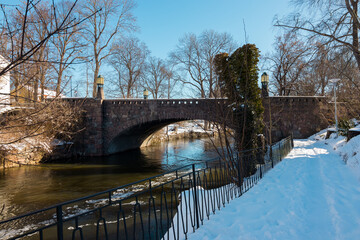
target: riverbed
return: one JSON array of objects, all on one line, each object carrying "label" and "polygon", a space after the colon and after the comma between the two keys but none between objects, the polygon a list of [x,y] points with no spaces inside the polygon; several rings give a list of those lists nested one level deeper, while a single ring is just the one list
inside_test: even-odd
[{"label": "riverbed", "polygon": [[89,158],[82,162],[54,164],[42,164],[38,166],[23,166],[16,168],[5,169],[0,172],[0,220],[6,219],[31,211],[39,209],[72,199],[81,197],[136,181],[186,165],[205,160],[218,159],[218,155],[214,149],[213,145],[209,139],[181,139],[122,153],[100,158]]}]

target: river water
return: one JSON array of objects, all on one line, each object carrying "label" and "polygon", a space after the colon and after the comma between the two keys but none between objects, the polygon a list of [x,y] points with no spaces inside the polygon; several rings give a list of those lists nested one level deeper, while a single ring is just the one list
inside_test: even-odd
[{"label": "river water", "polygon": [[24,166],[17,168],[4,169],[0,173],[0,220],[6,219],[31,211],[39,209],[72,199],[81,197],[129,183],[142,179],[186,165],[200,161],[215,159],[219,157],[214,150],[213,144],[208,140],[201,139],[189,140],[187,139],[168,142],[136,150],[101,158],[89,158],[85,162],[73,163],[51,164],[43,164],[39,166]]}]

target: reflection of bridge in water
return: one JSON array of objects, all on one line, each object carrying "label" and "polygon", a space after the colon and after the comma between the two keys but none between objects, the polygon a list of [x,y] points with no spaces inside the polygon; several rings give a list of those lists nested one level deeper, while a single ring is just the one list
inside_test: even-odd
[{"label": "reflection of bridge in water", "polygon": [[[140,147],[144,140],[153,133],[167,125],[176,122],[186,120],[204,120],[222,123],[225,119],[227,125],[231,127],[231,113],[227,99],[152,99],[148,100],[140,99],[112,99],[100,100],[91,98],[87,99],[70,98],[68,99],[63,99],[71,104],[80,105],[85,112],[84,124],[85,130],[74,139],[75,144],[74,147],[77,154],[88,156],[94,156],[105,155],[123,151]],[[317,131],[328,126],[325,115],[329,114],[331,106],[327,102],[325,97],[271,97],[264,99],[265,114],[264,112],[265,123],[269,122],[269,104],[270,102],[273,123],[272,134],[274,140],[278,140],[292,133],[293,133],[295,138],[303,138],[311,135]]]}]

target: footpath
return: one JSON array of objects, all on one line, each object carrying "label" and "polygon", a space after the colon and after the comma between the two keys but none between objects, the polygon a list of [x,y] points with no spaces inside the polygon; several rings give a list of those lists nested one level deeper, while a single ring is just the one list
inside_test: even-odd
[{"label": "footpath", "polygon": [[232,240],[237,239],[272,239],[276,240],[315,239],[336,239],[353,240],[360,239],[360,169],[359,165],[360,153],[360,136],[354,138],[346,144],[342,137],[325,140],[316,136],[305,140],[294,140],[295,147],[288,156],[273,169],[269,171],[259,183],[241,197],[234,200],[227,206],[214,214],[194,233],[188,234],[189,240],[202,239]]}]

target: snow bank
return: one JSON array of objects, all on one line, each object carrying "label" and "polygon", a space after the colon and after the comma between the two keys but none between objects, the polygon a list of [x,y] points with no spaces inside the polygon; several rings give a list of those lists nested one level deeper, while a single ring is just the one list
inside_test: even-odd
[{"label": "snow bank", "polygon": [[32,136],[34,137],[29,137],[10,144],[0,144],[0,149],[4,151],[5,158],[7,164],[0,167],[11,167],[23,165],[38,165],[41,160],[45,154],[50,153],[52,149],[51,139],[38,136]]},{"label": "snow bank", "polygon": [[[274,239],[278,240],[287,239],[360,239],[360,187],[358,179],[352,172],[355,168],[351,165],[358,165],[360,145],[360,136],[354,138],[347,143],[343,137],[337,137],[333,136],[329,139],[325,140],[321,133],[304,140],[294,140],[295,147],[286,158],[264,176],[262,180],[248,192],[233,201],[203,224],[196,232],[188,235],[188,239]],[[343,160],[346,155],[348,167]]]},{"label": "snow bank", "polygon": [[141,147],[144,147],[163,142],[171,140],[184,139],[195,139],[206,138],[214,136],[215,132],[214,130],[215,126],[210,126],[210,128],[206,130],[204,128],[204,122],[200,120],[192,120],[190,121],[184,121],[168,125],[168,126],[163,128],[154,134],[150,136],[142,143]]},{"label": "snow bank", "polygon": [[360,135],[354,137],[347,142],[347,138],[341,135],[337,136],[334,132],[328,139],[324,140],[324,131],[326,135],[326,129],[310,137],[309,139],[313,139],[319,141],[323,141],[325,145],[329,145],[335,152],[341,156],[344,162],[350,169],[360,182]]},{"label": "snow bank", "polygon": [[[213,132],[210,130],[208,131],[204,129],[204,126],[203,121],[184,121],[179,124],[177,123],[168,125],[168,134],[170,135],[174,135],[184,133],[188,133],[193,132],[200,133]],[[166,132],[166,128],[164,128],[164,132]]]},{"label": "snow bank", "polygon": [[346,140],[341,140],[337,142],[336,147],[337,152],[341,155],[344,161],[347,165],[357,177],[357,178],[360,183],[360,135],[354,137],[347,142],[344,141]]},{"label": "snow bank", "polygon": [[341,136],[336,137],[336,135],[334,132],[329,138],[329,139],[324,140],[324,131],[325,131],[326,134],[326,130],[324,130],[316,134],[309,138],[311,138],[317,140],[323,140],[324,142],[324,144],[328,145],[336,152],[341,156],[345,164],[350,168],[353,173],[357,178],[359,182],[360,180],[360,135],[351,138],[347,143],[346,138],[347,137]]}]

